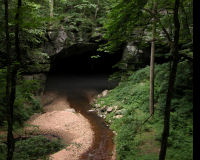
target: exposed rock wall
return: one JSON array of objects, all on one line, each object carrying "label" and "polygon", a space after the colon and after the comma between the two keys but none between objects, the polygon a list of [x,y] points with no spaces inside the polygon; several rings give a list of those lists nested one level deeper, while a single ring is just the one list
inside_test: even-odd
[{"label": "exposed rock wall", "polygon": [[[59,53],[64,49],[72,47],[77,45],[80,44],[97,43],[103,39],[103,35],[99,32],[100,28],[90,28],[90,30],[82,30],[74,31],[72,28],[70,31],[70,25],[66,27],[67,21],[68,20],[64,20],[58,29],[54,29],[50,32],[47,35],[47,37],[48,41],[45,41],[42,47],[43,48],[43,52],[47,53],[50,56],[52,56]],[[64,27],[65,25],[65,29]]]},{"label": "exposed rock wall", "polygon": [[128,42],[126,46],[125,46],[122,54],[122,58],[119,64],[120,68],[121,69],[125,69],[125,70],[129,69],[133,70],[139,68],[137,67],[142,67],[139,65],[143,64],[147,64],[149,63],[149,59],[150,53],[148,50],[143,50],[139,49],[135,43],[133,42]]},{"label": "exposed rock wall", "polygon": [[54,55],[58,53],[65,47],[67,40],[68,37],[69,39],[69,34],[68,36],[66,32],[61,26],[60,30],[56,31],[54,31],[52,32],[47,34],[48,41],[44,42],[43,49],[43,51],[49,55],[50,56]]}]

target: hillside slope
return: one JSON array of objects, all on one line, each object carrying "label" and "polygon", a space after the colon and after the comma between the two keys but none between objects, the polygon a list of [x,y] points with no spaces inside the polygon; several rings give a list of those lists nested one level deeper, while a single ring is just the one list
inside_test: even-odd
[{"label": "hillside slope", "polygon": [[[106,121],[111,124],[111,128],[116,134],[115,140],[117,153],[117,160],[153,160],[158,159],[162,131],[163,127],[164,111],[165,102],[168,78],[169,74],[169,63],[158,65],[155,66],[155,113],[154,118],[148,119],[149,115],[149,66],[132,73],[126,78],[120,82],[118,86],[112,90],[109,91],[108,95],[97,99],[92,104],[98,112],[100,116],[106,115]],[[168,141],[167,160],[188,160],[192,159],[193,131],[193,125],[192,80],[192,68],[191,64],[185,61],[179,63],[175,86],[175,90],[172,103],[170,130],[170,135]]]}]

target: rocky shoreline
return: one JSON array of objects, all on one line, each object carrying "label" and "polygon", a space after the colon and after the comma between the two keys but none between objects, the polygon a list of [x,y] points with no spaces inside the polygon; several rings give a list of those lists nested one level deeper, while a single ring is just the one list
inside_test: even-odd
[{"label": "rocky shoreline", "polygon": [[[92,105],[92,109],[88,110],[88,112],[96,112],[98,116],[106,120],[107,115],[111,113],[114,113],[113,119],[119,119],[123,117],[123,115],[124,109],[122,109],[118,106],[117,105],[111,106],[107,106],[105,105],[101,106],[101,105],[97,103],[97,99],[103,97],[105,97],[108,93],[109,95],[109,90],[104,90],[104,91],[97,95],[90,104]],[[110,119],[107,121],[106,121],[109,127],[112,122],[112,120]]]}]

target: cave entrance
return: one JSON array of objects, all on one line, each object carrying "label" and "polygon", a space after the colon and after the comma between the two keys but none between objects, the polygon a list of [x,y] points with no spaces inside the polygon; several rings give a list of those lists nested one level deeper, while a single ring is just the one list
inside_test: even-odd
[{"label": "cave entrance", "polygon": [[111,74],[115,71],[117,71],[117,68],[115,68],[111,67],[121,60],[122,55],[122,51],[114,54],[110,54],[103,52],[101,52],[97,51],[98,47],[98,45],[93,43],[89,44],[77,44],[72,46],[68,48],[63,49],[61,52],[51,57],[51,65],[50,74],[82,74],[86,75],[97,74]]}]

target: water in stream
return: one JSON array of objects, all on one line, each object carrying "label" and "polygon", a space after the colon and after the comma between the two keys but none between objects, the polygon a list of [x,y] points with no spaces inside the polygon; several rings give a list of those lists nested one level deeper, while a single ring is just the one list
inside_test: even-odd
[{"label": "water in stream", "polygon": [[60,94],[65,95],[66,95],[67,99],[70,104],[70,106],[76,110],[78,112],[79,112],[86,117],[89,121],[95,134],[94,138],[94,142],[90,149],[85,153],[82,155],[81,160],[111,160],[113,148],[114,147],[113,140],[113,134],[111,130],[107,127],[103,119],[97,116],[97,114],[93,112],[88,112],[88,111],[91,107],[89,104],[91,98],[99,93],[104,90],[107,89],[113,88],[115,84],[107,82],[108,75],[63,75],[59,74],[61,75],[49,75],[48,78],[47,82],[46,91],[55,91]]}]

